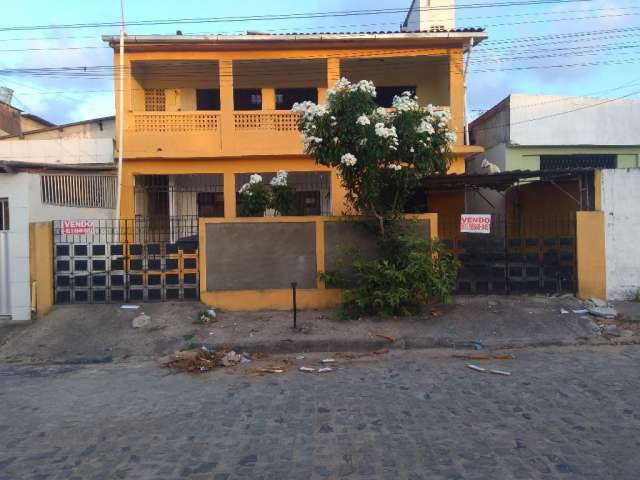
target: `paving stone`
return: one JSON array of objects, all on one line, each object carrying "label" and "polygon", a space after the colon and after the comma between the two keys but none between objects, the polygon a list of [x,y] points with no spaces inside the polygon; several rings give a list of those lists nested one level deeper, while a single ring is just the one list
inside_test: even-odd
[{"label": "paving stone", "polygon": [[486,365],[513,372],[511,377],[483,375],[465,368],[465,362],[433,353],[399,352],[361,362],[345,363],[331,376],[313,376],[292,372],[274,377],[250,378],[221,371],[201,376],[169,375],[151,363],[89,366],[49,374],[50,367],[1,367],[12,374],[0,376],[1,423],[0,428],[0,479],[37,478],[94,480],[120,478],[168,479],[187,478],[192,480],[368,478],[483,479],[487,478],[542,479],[635,479],[640,468],[638,432],[640,428],[640,406],[638,402],[640,346],[573,349],[540,349],[517,353],[517,359]]}]

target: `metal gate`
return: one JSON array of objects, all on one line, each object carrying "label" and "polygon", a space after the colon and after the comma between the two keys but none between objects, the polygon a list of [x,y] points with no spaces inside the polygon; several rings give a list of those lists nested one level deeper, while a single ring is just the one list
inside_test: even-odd
[{"label": "metal gate", "polygon": [[198,217],[172,217],[161,229],[147,219],[139,218],[128,220],[59,220],[53,222],[54,254],[54,274],[55,302],[59,304],[70,303],[98,303],[148,301],[163,301],[199,298]]},{"label": "metal gate", "polygon": [[460,233],[460,217],[444,217],[439,220],[439,234],[445,245],[462,264],[458,280],[457,293],[466,294],[545,293],[575,293],[577,287],[576,230],[576,218],[574,214],[563,216],[551,216],[534,218],[508,219],[501,215],[492,215],[492,234],[478,234]]}]

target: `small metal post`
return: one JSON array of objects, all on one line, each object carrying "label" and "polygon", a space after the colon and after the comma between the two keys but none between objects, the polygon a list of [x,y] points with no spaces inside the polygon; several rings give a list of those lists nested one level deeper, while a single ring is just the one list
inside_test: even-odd
[{"label": "small metal post", "polygon": [[297,332],[297,298],[296,293],[297,285],[296,281],[291,283],[292,290],[293,312],[293,330]]}]

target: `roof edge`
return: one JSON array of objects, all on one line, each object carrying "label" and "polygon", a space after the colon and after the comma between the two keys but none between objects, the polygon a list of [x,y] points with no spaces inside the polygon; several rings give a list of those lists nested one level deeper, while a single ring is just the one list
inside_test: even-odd
[{"label": "roof edge", "polygon": [[115,116],[108,116],[106,117],[101,117],[75,122],[64,124],[57,125],[53,124],[52,126],[44,128],[33,130],[19,134],[0,136],[0,141],[6,139],[18,137],[22,137],[33,134],[42,133],[55,130],[60,130],[66,128],[80,125],[84,124],[95,123],[102,121],[113,120],[115,121]]}]

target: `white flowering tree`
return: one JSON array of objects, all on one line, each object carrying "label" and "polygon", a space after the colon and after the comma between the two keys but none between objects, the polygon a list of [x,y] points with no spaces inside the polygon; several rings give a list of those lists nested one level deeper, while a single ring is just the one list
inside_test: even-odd
[{"label": "white flowering tree", "polygon": [[293,110],[301,114],[299,128],[303,135],[306,153],[313,156],[319,164],[337,168],[343,185],[347,191],[347,201],[359,213],[376,217],[379,222],[381,233],[384,233],[385,219],[395,217],[401,213],[410,194],[424,176],[436,173],[446,173],[450,162],[451,146],[455,141],[455,134],[448,129],[450,117],[448,111],[438,111],[431,105],[422,108],[417,101],[417,97],[408,92],[394,98],[392,109],[379,108],[375,103],[376,89],[371,81],[353,83],[343,78],[337,82],[334,88],[328,91],[326,104],[320,105],[310,102],[295,104]]}]

